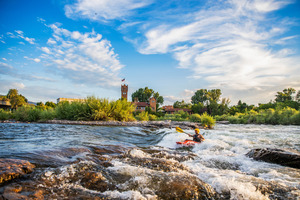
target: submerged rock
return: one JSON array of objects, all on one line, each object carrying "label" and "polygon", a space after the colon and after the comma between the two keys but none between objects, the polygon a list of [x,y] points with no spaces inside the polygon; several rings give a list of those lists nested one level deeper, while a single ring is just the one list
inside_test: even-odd
[{"label": "submerged rock", "polygon": [[31,173],[35,167],[34,165],[29,162],[25,160],[11,159],[0,159],[0,184],[2,184],[13,179],[18,178],[28,173]]},{"label": "submerged rock", "polygon": [[257,148],[259,149],[254,149],[247,153],[246,155],[256,160],[259,160],[272,163],[279,164],[281,165],[295,168],[300,169],[300,153],[298,152],[294,152],[286,150],[277,149],[265,148]]}]

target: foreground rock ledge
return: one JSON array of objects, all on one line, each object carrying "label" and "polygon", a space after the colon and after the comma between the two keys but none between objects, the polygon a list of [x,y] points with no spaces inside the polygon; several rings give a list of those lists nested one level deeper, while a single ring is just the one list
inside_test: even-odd
[{"label": "foreground rock ledge", "polygon": [[190,122],[181,122],[168,120],[162,121],[134,121],[130,122],[114,121],[79,121],[59,120],[49,120],[44,123],[55,124],[60,124],[81,125],[86,125],[107,126],[129,126],[140,127],[161,128],[174,128],[178,126],[183,129],[188,129],[203,128],[200,123]]},{"label": "foreground rock ledge", "polygon": [[29,162],[25,160],[11,159],[1,159],[0,157],[0,184],[2,184],[13,179],[18,178],[28,173],[31,173],[35,167],[34,165]]},{"label": "foreground rock ledge", "polygon": [[291,151],[279,149],[263,148],[259,148],[257,149],[253,149],[249,152],[246,155],[256,160],[259,160],[272,163],[279,164],[281,165],[290,167],[300,169],[300,153],[298,152]]}]

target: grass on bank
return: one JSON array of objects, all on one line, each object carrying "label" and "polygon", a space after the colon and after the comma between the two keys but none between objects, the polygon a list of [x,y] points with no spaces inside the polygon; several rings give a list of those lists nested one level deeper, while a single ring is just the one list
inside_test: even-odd
[{"label": "grass on bank", "polygon": [[300,111],[289,107],[284,107],[286,108],[274,108],[276,109],[271,108],[264,110],[260,110],[259,112],[252,110],[249,111],[245,113],[237,113],[234,115],[227,115],[217,116],[215,117],[217,121],[224,121],[224,120],[228,121],[233,124],[262,124],[283,125],[300,125]]},{"label": "grass on bank", "polygon": [[65,102],[61,102],[54,108],[49,108],[29,105],[25,105],[13,111],[14,112],[8,111],[0,110],[0,120],[14,119],[18,121],[29,122],[41,122],[54,119],[68,120],[72,120],[76,121],[80,120],[87,121],[91,121],[95,120],[106,121],[112,120],[119,121],[131,121],[135,120],[133,113],[135,109],[134,105],[133,105],[125,100],[110,101],[106,99],[101,99],[93,97],[89,97],[83,102],[74,102],[70,103],[66,101]]},{"label": "grass on bank", "polygon": [[181,111],[172,114],[168,114],[148,112],[141,112],[135,113],[135,108],[133,104],[124,100],[110,101],[106,99],[101,99],[93,97],[89,97],[83,102],[62,102],[57,104],[55,108],[49,107],[27,105],[20,107],[12,112],[0,109],[0,120],[7,120],[12,119],[25,122],[41,122],[54,119],[68,120],[99,121],[132,121],[136,120],[143,121],[169,120],[176,121],[188,121],[201,123],[204,126],[213,127],[216,121],[228,121],[233,124],[267,124],[278,125],[276,124],[285,125],[300,125],[300,111],[289,107],[280,107],[264,109],[258,111],[252,110],[245,113],[237,113],[234,115],[226,114],[228,115],[215,116],[213,117],[205,113],[201,115],[197,114],[193,114],[189,115],[188,113]]}]

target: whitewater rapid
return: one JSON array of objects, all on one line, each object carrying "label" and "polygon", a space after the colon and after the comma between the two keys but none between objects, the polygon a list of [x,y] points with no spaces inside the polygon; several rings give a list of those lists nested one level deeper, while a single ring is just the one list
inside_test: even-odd
[{"label": "whitewater rapid", "polygon": [[[146,200],[181,198],[182,199],[199,198],[199,191],[205,191],[209,198],[224,199],[299,199],[300,193],[300,169],[292,168],[255,160],[246,156],[249,151],[256,148],[274,148],[294,150],[300,152],[300,126],[244,125],[223,125],[217,124],[212,130],[200,130],[205,138],[204,142],[188,148],[176,145],[176,141],[181,141],[189,138],[187,134],[176,132],[175,128],[153,129],[137,127],[112,127],[90,126],[43,124],[27,124],[0,124],[0,158],[20,159],[27,160],[37,166],[34,173],[29,176],[30,186],[25,182],[29,180],[17,180],[7,185],[8,187],[21,186],[24,196],[33,193],[38,189],[42,191],[45,199],[70,198],[74,199],[87,198],[121,199]],[[6,185],[0,188],[0,195],[5,189]],[[192,135],[194,130],[183,130]],[[189,196],[185,196],[185,187]],[[214,195],[215,190],[219,195]]]},{"label": "whitewater rapid", "polygon": [[[246,156],[251,149],[260,148],[276,148],[300,151],[300,127],[296,126],[282,126],[260,125],[218,125],[212,130],[201,130],[201,133],[204,134],[205,142],[196,145],[190,150],[197,155],[197,159],[185,161],[184,164],[193,170],[198,176],[202,180],[214,187],[219,192],[230,191],[232,199],[270,199],[261,193],[255,186],[258,182],[268,181],[269,182],[275,182],[283,187],[292,187],[296,190],[291,191],[300,196],[300,170],[264,162],[256,161]],[[187,134],[171,131],[156,145],[169,148],[178,148],[175,142],[188,138]],[[193,134],[193,130],[186,130],[186,133]]]}]

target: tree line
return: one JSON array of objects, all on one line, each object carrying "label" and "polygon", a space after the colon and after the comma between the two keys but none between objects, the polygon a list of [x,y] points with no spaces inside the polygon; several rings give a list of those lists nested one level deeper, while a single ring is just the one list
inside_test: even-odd
[{"label": "tree line", "polygon": [[[6,119],[14,115],[16,119],[20,119],[26,122],[27,116],[33,116],[28,121],[33,121],[43,119],[54,119],[52,118],[75,120],[169,120],[182,121],[186,120],[200,122],[209,119],[210,123],[214,123],[210,116],[212,116],[216,121],[227,120],[233,123],[288,124],[296,124],[300,125],[300,91],[296,92],[294,88],[288,88],[275,94],[275,99],[265,104],[258,104],[258,106],[250,105],[239,100],[237,105],[229,106],[230,102],[230,98],[221,98],[222,93],[220,89],[198,89],[191,98],[190,104],[180,100],[173,103],[173,108],[190,108],[194,114],[190,116],[186,112],[182,111],[172,114],[165,114],[160,107],[157,112],[153,112],[149,107],[144,113],[135,112],[134,106],[129,102],[120,99],[120,100],[110,102],[107,100],[90,97],[84,102],[62,102],[58,104],[51,102],[44,103],[40,102],[35,105],[28,105],[28,101],[23,95],[19,94],[17,89],[10,89],[7,95],[0,97],[1,100],[10,101],[13,112],[0,111],[0,120]],[[164,98],[152,89],[146,87],[139,89],[132,94],[132,101],[137,98],[139,102],[148,102],[151,96],[157,98],[157,107],[163,104]]]}]

